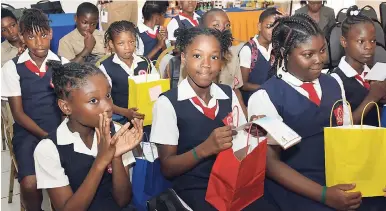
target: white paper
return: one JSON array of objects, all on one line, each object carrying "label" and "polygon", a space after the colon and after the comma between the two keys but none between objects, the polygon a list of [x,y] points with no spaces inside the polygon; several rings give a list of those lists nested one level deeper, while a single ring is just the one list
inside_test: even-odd
[{"label": "white paper", "polygon": [[[243,130],[239,130],[241,131],[236,131],[238,132],[237,135],[233,136],[232,144],[232,148],[233,152],[236,152],[246,147],[247,146],[249,146],[247,153],[248,154],[252,152],[259,144],[261,141],[265,140],[265,137],[259,137],[259,139],[251,135],[250,134],[248,138],[248,132],[247,132]],[[249,141],[248,139],[249,137]]]},{"label": "white paper", "polygon": [[108,12],[103,9],[101,13],[101,22],[104,23],[108,23]]},{"label": "white paper", "polygon": [[143,155],[144,159],[150,162],[154,162],[158,157],[158,151],[156,145],[154,143],[146,142],[141,142],[141,147],[143,151]]},{"label": "white paper", "polygon": [[167,80],[165,79],[160,79],[160,75],[158,73],[156,74],[148,74],[133,76],[129,76],[128,78],[132,80],[134,80],[135,83],[138,84],[142,83],[155,81],[160,80]]},{"label": "white paper", "polygon": [[380,81],[384,81],[386,78],[386,63],[383,63],[377,62],[364,78],[366,80]]},{"label": "white paper", "polygon": [[155,86],[149,89],[149,93],[150,99],[152,102],[157,100],[159,96],[162,92],[162,88],[161,85],[156,85],[158,86]]},{"label": "white paper", "polygon": [[236,131],[244,131],[245,128],[249,128],[249,127],[252,123],[256,124],[260,126],[267,131],[268,135],[272,137],[277,143],[279,145],[284,149],[287,149],[293,146],[301,141],[301,137],[294,131],[284,123],[280,120],[268,117],[264,117],[245,124],[241,126],[236,128]]}]

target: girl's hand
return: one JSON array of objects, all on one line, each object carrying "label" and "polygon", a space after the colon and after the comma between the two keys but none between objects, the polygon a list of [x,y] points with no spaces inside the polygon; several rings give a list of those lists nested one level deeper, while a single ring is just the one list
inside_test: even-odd
[{"label": "girl's hand", "polygon": [[108,118],[107,113],[105,112],[101,114],[99,114],[99,126],[96,130],[98,145],[98,153],[96,159],[102,166],[103,168],[107,167],[108,163],[109,165],[114,157],[114,156],[116,149],[116,138],[111,138],[110,129],[111,118]]},{"label": "girl's hand", "polygon": [[116,158],[121,156],[125,153],[132,150],[139,144],[142,139],[143,135],[143,120],[140,120],[135,118],[131,121],[134,127],[133,128],[129,130],[130,122],[126,123],[113,137],[113,139],[116,139],[116,146],[115,144],[116,150],[114,156]]},{"label": "girl's hand", "polygon": [[140,119],[144,119],[145,115],[137,112],[138,108],[129,108],[131,109],[127,109],[127,111],[125,115],[129,120],[131,120],[135,118]]},{"label": "girl's hand", "polygon": [[340,184],[327,188],[326,195],[326,204],[331,207],[338,210],[353,210],[357,209],[360,205],[362,200],[361,193],[359,192],[345,192],[348,191],[352,190],[355,188],[355,184]]},{"label": "girl's hand", "polygon": [[232,136],[237,134],[237,132],[233,130],[231,126],[226,126],[215,129],[212,132],[208,139],[202,144],[204,144],[202,148],[208,153],[204,156],[206,157],[217,154],[220,152],[232,147],[232,142],[233,138]]},{"label": "girl's hand", "polygon": [[[245,128],[245,131],[249,133],[254,137],[260,136],[258,137],[266,136],[267,134],[266,130],[265,130],[261,127],[260,126],[255,124],[251,124],[249,127]],[[250,121],[253,121],[262,118],[267,117],[264,115],[252,115],[250,119]],[[251,127],[253,128],[250,128]]]}]

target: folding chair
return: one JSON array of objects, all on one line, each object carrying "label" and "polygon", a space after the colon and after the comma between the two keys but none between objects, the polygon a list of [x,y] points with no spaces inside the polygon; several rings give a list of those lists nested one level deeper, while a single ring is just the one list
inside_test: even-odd
[{"label": "folding chair", "polygon": [[379,7],[380,16],[381,24],[385,32],[386,30],[386,2],[382,2]]},{"label": "folding chair", "polygon": [[340,59],[345,55],[344,50],[342,46],[341,47],[340,39],[342,35],[341,27],[341,23],[338,22],[332,26],[327,34],[326,38],[328,46],[328,59],[327,68],[332,71],[333,69],[339,65]]},{"label": "folding chair", "polygon": [[372,19],[378,20],[377,14],[375,9],[371,6],[369,5],[367,5],[363,7],[360,11],[360,13]]},{"label": "folding chair", "polygon": [[348,8],[343,8],[337,13],[336,18],[336,22],[342,23],[346,17],[347,9]]},{"label": "folding chair", "polygon": [[376,31],[376,41],[384,46],[385,46],[385,32],[383,28],[382,27],[381,23],[376,19],[371,19],[373,20]]},{"label": "folding chair", "polygon": [[386,63],[386,51],[385,46],[382,45],[378,43],[377,44],[374,57],[374,64],[378,62]]}]

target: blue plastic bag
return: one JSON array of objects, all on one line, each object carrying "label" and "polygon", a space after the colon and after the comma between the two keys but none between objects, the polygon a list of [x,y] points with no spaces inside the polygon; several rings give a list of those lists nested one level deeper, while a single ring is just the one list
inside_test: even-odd
[{"label": "blue plastic bag", "polygon": [[136,158],[136,163],[133,169],[132,181],[133,197],[133,203],[136,207],[138,211],[147,211],[146,202],[153,197],[158,195],[164,191],[171,187],[171,183],[166,179],[164,177],[161,172],[160,163],[159,159],[157,159],[153,162],[148,161],[143,157],[139,158]]}]

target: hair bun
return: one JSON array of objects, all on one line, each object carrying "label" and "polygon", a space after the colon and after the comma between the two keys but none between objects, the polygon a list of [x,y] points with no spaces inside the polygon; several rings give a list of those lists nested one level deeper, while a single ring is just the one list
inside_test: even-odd
[{"label": "hair bun", "polygon": [[357,5],[354,5],[348,8],[346,13],[346,17],[350,17],[357,16],[360,14],[360,11]]}]

